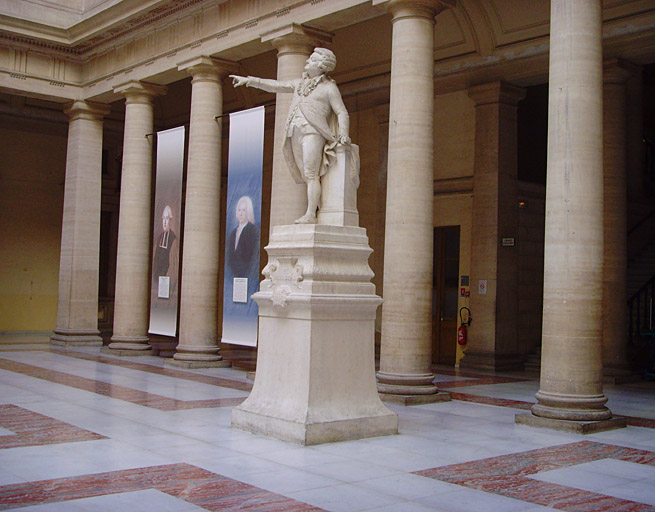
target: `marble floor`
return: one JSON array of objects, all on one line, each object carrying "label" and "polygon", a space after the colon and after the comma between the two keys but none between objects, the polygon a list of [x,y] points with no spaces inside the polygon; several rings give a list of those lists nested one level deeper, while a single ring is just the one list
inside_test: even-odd
[{"label": "marble floor", "polygon": [[655,382],[604,387],[613,413],[627,417],[628,428],[585,436],[516,425],[513,416],[527,411],[539,386],[537,379],[521,374],[491,375],[439,367],[436,374],[439,387],[452,393],[453,401],[411,407],[389,406],[400,415],[400,435],[309,447],[297,446],[230,428],[231,409],[246,397],[251,386],[245,371],[253,366],[246,355],[231,368],[189,370],[167,367],[161,358],[150,356],[127,359],[99,353],[99,349],[64,349],[51,347],[40,338],[0,341],[0,510],[17,509],[24,511],[234,511],[354,511],[533,512],[542,510],[587,511],[655,511]]}]

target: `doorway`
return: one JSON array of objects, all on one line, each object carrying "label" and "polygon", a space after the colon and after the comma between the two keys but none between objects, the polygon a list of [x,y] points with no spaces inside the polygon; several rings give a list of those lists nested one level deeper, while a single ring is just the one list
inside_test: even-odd
[{"label": "doorway", "polygon": [[457,334],[458,320],[459,270],[460,226],[449,226],[434,228],[433,291],[433,297],[432,324],[433,328],[432,345],[432,363],[455,365],[456,359]]}]

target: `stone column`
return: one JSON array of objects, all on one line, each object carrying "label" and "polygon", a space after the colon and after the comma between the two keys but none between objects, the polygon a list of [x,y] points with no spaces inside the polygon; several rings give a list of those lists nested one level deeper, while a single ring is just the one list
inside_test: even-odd
[{"label": "stone column", "polygon": [[57,323],[50,342],[56,345],[71,345],[98,346],[103,344],[97,327],[98,313],[99,251],[102,172],[103,117],[110,112],[109,106],[81,101],[75,101],[64,111],[69,117],[69,125],[61,248],[58,297]]},{"label": "stone column", "polygon": [[384,297],[382,320],[380,371],[377,375],[378,387],[384,399],[410,404],[444,399],[446,394],[440,394],[433,382],[434,376],[431,370],[431,326],[433,251],[433,208],[434,36],[435,15],[441,10],[437,1],[392,0],[385,3],[393,16],[391,79],[385,246],[384,265]]},{"label": "stone column", "polygon": [[[273,162],[272,169],[271,202],[269,234],[275,226],[293,224],[294,220],[300,217],[305,213],[307,206],[306,185],[298,184],[293,180],[283,155],[282,149],[286,133],[285,126],[292,97],[291,93],[277,93],[276,98]],[[315,47],[330,45],[330,36],[325,33],[294,24],[263,35],[262,42],[270,42],[278,51],[277,80],[282,81],[299,78],[303,72],[306,61]]]},{"label": "stone column", "polygon": [[202,56],[180,64],[178,68],[186,71],[193,77],[192,84],[184,233],[184,247],[182,267],[179,341],[173,360],[169,362],[177,366],[197,367],[229,366],[219,353],[217,315],[218,297],[221,172],[221,120],[215,117],[222,115],[222,80],[230,71],[234,71],[234,66],[210,57]]},{"label": "stone column", "polygon": [[468,349],[461,365],[469,368],[495,370],[514,370],[523,367],[517,346],[518,286],[518,246],[502,246],[502,238],[512,238],[517,245],[518,217],[517,172],[517,103],[525,97],[525,90],[502,82],[494,82],[470,88],[469,94],[476,108],[471,261],[471,291],[470,306],[474,320],[469,331]]},{"label": "stone column", "polygon": [[120,205],[113,335],[108,349],[113,353],[121,355],[143,355],[151,352],[147,334],[148,322],[150,244],[151,234],[151,201],[153,136],[146,136],[153,132],[153,99],[165,93],[165,87],[134,81],[115,88],[115,92],[125,96],[126,102]]},{"label": "stone column", "polygon": [[626,81],[630,78],[631,74],[627,63],[614,59],[605,63],[603,77],[603,119],[604,221],[603,311],[603,372],[606,378],[615,379],[630,373],[626,354],[628,338],[627,277],[627,155],[626,147],[627,117]]},{"label": "stone column", "polygon": [[620,426],[605,405],[607,400],[602,390],[602,281],[603,259],[603,169],[602,36],[602,5],[596,0],[551,0],[548,149],[544,273],[544,303],[540,389],[536,395],[538,402],[532,408],[532,415],[517,415],[517,421],[533,425],[586,432]]}]

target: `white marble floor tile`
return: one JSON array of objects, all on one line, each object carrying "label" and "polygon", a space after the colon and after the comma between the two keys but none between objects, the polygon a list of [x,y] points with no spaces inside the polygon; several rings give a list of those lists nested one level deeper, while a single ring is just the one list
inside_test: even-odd
[{"label": "white marble floor tile", "polygon": [[337,462],[308,466],[302,469],[306,471],[329,477],[347,483],[353,483],[371,479],[400,474],[398,471],[392,469],[362,461],[347,459],[342,462]]},{"label": "white marble floor tile", "polygon": [[365,508],[366,512],[435,512],[434,508],[414,502],[408,501],[403,502],[395,503],[388,505],[366,509]]},{"label": "white marble floor tile", "polygon": [[0,453],[0,459],[2,467],[14,474],[29,481],[73,476],[174,463],[175,460],[127,445],[123,443],[111,440],[99,440],[76,443],[64,443],[42,446],[35,446],[3,449]]},{"label": "white marble floor tile", "polygon": [[25,507],[20,509],[23,512],[115,512],[121,510],[132,512],[199,512],[205,509],[157,490],[143,490],[79,499],[56,503]]},{"label": "white marble floor tile", "polygon": [[407,473],[403,473],[384,477],[360,481],[357,485],[371,490],[385,493],[409,500],[414,500],[418,498],[435,495],[444,492],[450,492],[454,490],[459,490],[458,486],[437,480]]},{"label": "white marble floor tile", "polygon": [[441,493],[426,497],[416,498],[415,501],[424,505],[433,507],[433,510],[440,512],[475,512],[479,511],[490,512],[524,512],[527,508],[535,506],[525,502],[485,492],[465,488],[462,488],[448,492]]},{"label": "white marble floor tile", "polygon": [[271,452],[267,452],[259,454],[261,458],[292,467],[299,468],[321,464],[336,463],[342,462],[349,459],[343,456],[340,456],[320,451],[312,447],[294,446],[292,445],[287,448]]},{"label": "white marble floor tile", "polygon": [[649,505],[655,507],[655,481],[640,480],[622,485],[603,489],[603,494],[619,498]]},{"label": "white marble floor tile", "polygon": [[253,456],[241,454],[237,456],[216,458],[193,459],[192,465],[226,477],[239,480],[242,476],[259,473],[268,473],[290,469],[286,466],[282,465]]},{"label": "white marble floor tile", "polygon": [[357,512],[367,510],[375,507],[396,505],[403,502],[401,498],[363,488],[353,484],[342,484],[332,487],[308,490],[300,492],[291,492],[285,493],[285,495],[296,500],[318,507],[330,512]]},{"label": "white marble floor tile", "polygon": [[638,502],[655,506],[655,467],[648,465],[635,463],[613,459],[602,459],[596,461],[539,473],[530,477],[538,480],[558,484]]},{"label": "white marble floor tile", "polygon": [[329,487],[341,484],[338,480],[300,470],[288,468],[272,472],[244,474],[238,477],[238,480],[263,489],[280,494],[288,495],[292,493],[314,489]]}]

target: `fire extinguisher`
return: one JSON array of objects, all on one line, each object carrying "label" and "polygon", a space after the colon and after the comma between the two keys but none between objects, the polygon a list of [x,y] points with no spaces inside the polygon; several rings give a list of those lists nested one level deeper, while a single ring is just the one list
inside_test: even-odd
[{"label": "fire extinguisher", "polygon": [[[469,307],[462,307],[459,311],[460,321],[460,325],[458,331],[457,341],[459,345],[466,345],[467,341],[467,327],[470,326],[472,319]],[[464,322],[462,314],[463,310],[466,310],[468,314],[468,318]]]}]

